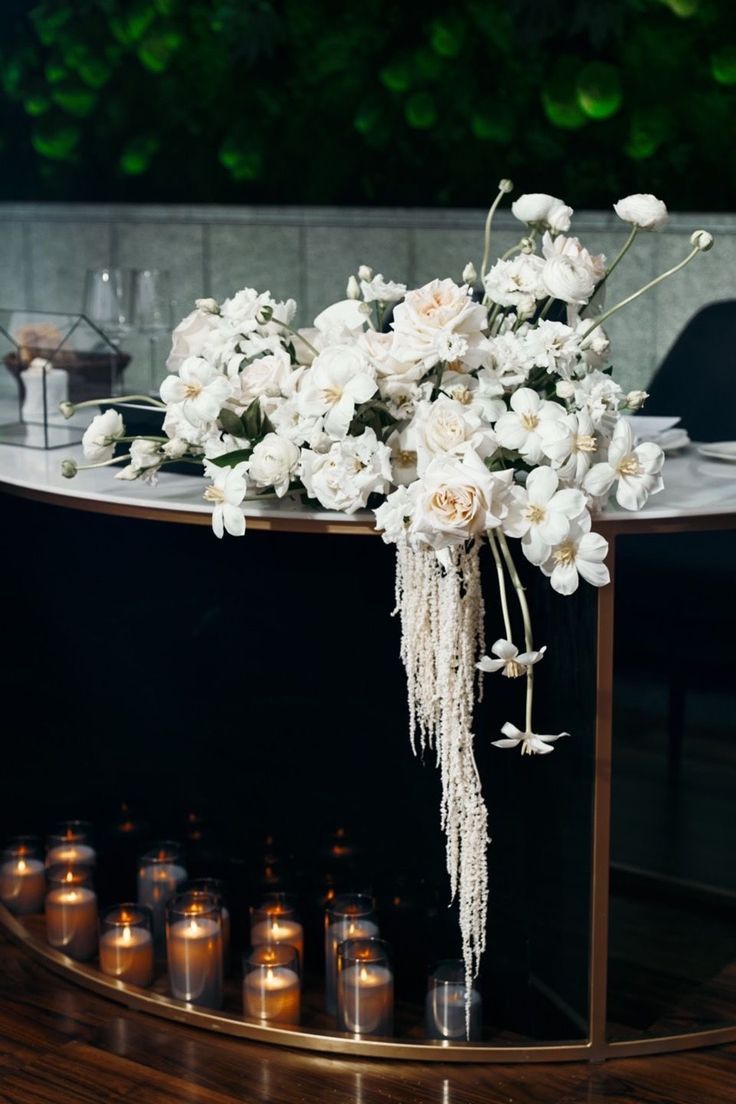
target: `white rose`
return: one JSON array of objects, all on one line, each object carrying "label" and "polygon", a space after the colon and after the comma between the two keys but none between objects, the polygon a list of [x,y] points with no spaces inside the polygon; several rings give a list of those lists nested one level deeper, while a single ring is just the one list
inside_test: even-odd
[{"label": "white rose", "polygon": [[[531,225],[549,225],[550,213],[563,211],[557,216],[564,223],[564,212],[572,213],[562,200],[547,194],[539,193],[530,193],[522,195],[512,203],[511,209],[512,213],[518,220]],[[554,229],[566,229],[570,226],[568,218],[568,227],[562,226]]]},{"label": "white rose", "polygon": [[172,333],[172,347],[166,362],[166,369],[172,373],[177,372],[184,361],[193,356],[201,356],[206,344],[213,333],[221,324],[220,316],[205,309],[195,309],[178,324]]},{"label": "white rose", "polygon": [[483,457],[490,455],[496,448],[496,438],[489,426],[483,424],[479,415],[457,400],[442,395],[434,402],[426,401],[419,403],[414,419],[408,429],[408,438],[413,442],[418,454],[418,469],[421,476],[436,456],[444,454],[459,454],[471,446]]},{"label": "white rose", "polygon": [[513,470],[491,473],[477,454],[471,448],[461,457],[439,457],[430,464],[420,481],[410,533],[413,538],[438,550],[462,543],[471,538],[499,525],[507,511],[507,491],[513,480]]},{"label": "white rose", "polygon": [[394,355],[398,360],[420,362],[429,370],[444,358],[448,336],[453,334],[462,336],[468,343],[464,357],[468,366],[479,367],[483,330],[487,323],[487,310],[474,302],[468,287],[458,286],[450,279],[436,279],[421,288],[408,292],[402,303],[395,308],[393,325],[395,338]]},{"label": "white rose", "polygon": [[652,231],[659,230],[666,222],[668,218],[668,212],[665,203],[651,194],[634,194],[620,200],[614,204],[614,210],[619,218],[642,229]]},{"label": "white rose", "polygon": [[382,274],[378,273],[370,280],[362,280],[360,286],[365,302],[375,302],[389,303],[396,302],[403,298],[407,290],[406,285],[385,280]]},{"label": "white rose", "polygon": [[262,488],[272,486],[279,497],[283,496],[288,490],[291,479],[298,467],[301,452],[291,441],[274,433],[269,433],[254,448],[248,463],[248,474],[257,487]]},{"label": "white rose", "polygon": [[304,449],[301,456],[300,475],[310,497],[316,498],[325,508],[351,513],[365,506],[371,493],[385,493],[390,487],[391,476],[390,451],[386,445],[378,441],[373,430],[367,428],[361,436],[348,438],[335,442],[327,453],[321,454]]},{"label": "white rose", "polygon": [[363,351],[376,370],[379,385],[383,379],[399,379],[417,381],[424,375],[426,371],[422,362],[397,360],[394,354],[394,334],[378,332],[374,330],[368,330],[360,336],[356,346]]},{"label": "white rose", "polygon": [[125,434],[125,428],[122,417],[118,412],[110,409],[95,417],[83,434],[82,445],[85,458],[94,463],[103,462],[112,458],[117,440]]},{"label": "white rose", "polygon": [[281,349],[278,353],[257,358],[245,367],[233,381],[234,385],[241,389],[234,396],[237,402],[247,406],[254,400],[263,396],[278,396],[287,394],[292,369],[289,355]]},{"label": "white rose", "polygon": [[586,304],[595,290],[595,281],[589,268],[584,264],[566,255],[550,257],[544,264],[541,276],[545,289],[549,295],[570,304]]}]

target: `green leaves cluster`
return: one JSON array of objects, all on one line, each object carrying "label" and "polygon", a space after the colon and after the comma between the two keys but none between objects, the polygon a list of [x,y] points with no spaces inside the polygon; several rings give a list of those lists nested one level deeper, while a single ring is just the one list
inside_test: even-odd
[{"label": "green leaves cluster", "polygon": [[613,193],[665,190],[673,206],[730,208],[736,180],[736,151],[723,138],[736,126],[736,7],[731,0],[513,0],[458,0],[452,7],[430,0],[420,11],[385,0],[366,5],[355,0],[39,0],[5,0],[0,48],[0,144],[13,154],[5,159],[1,187],[4,198],[249,202],[485,205],[499,172],[507,172],[523,190],[549,190],[580,206],[606,205]]}]

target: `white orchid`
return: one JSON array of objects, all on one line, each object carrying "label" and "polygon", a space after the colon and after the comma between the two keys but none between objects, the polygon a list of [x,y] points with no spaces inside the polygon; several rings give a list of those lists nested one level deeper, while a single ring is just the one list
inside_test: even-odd
[{"label": "white orchid", "polygon": [[541,566],[542,572],[549,577],[552,588],[560,594],[569,595],[577,591],[580,575],[593,586],[600,587],[608,584],[610,580],[609,572],[604,562],[608,552],[608,545],[605,539],[599,535],[590,531],[591,523],[590,516],[587,512],[574,522],[566,538],[559,544],[551,549],[549,557]]},{"label": "white orchid", "polygon": [[357,405],[368,401],[377,390],[377,384],[366,358],[353,346],[337,345],[324,350],[314,361],[297,394],[297,404],[302,416],[324,416],[325,430],[337,440],[346,436]]},{"label": "white orchid", "polygon": [[645,442],[635,446],[634,433],[629,423],[623,417],[616,425],[609,447],[607,461],[596,464],[589,470],[584,483],[585,490],[595,497],[607,495],[615,484],[617,502],[622,508],[635,511],[641,509],[650,495],[655,494],[664,489],[661,473],[664,462],[664,452],[655,442]]},{"label": "white orchid", "polygon": [[515,450],[530,464],[538,464],[543,457],[541,428],[545,423],[563,418],[566,410],[558,403],[545,400],[533,389],[522,387],[513,392],[510,399],[510,409],[498,419],[494,428],[498,442],[502,447]]},{"label": "white orchid", "polygon": [[182,416],[194,426],[214,421],[227,399],[231,396],[233,389],[229,380],[202,357],[189,357],[181,365],[177,374],[169,375],[163,382],[160,389],[161,399],[168,404],[181,404]]},{"label": "white orchid", "polygon": [[204,492],[204,499],[213,504],[212,525],[214,533],[220,539],[225,531],[234,536],[242,536],[245,531],[245,518],[240,506],[245,496],[247,487],[246,478],[246,463],[240,463],[233,467],[221,467],[208,462],[205,466],[206,474],[214,481]]},{"label": "white orchid", "polygon": [[483,656],[475,666],[480,670],[486,673],[501,672],[503,676],[511,678],[519,677],[526,674],[529,668],[539,662],[543,657],[546,651],[546,645],[538,650],[527,651],[519,653],[518,648],[506,639],[499,639],[492,645],[491,653],[498,658],[492,659],[488,656]]},{"label": "white orchid", "polygon": [[82,447],[85,458],[94,463],[106,462],[113,457],[117,441],[125,435],[125,427],[121,414],[111,409],[95,416],[85,431],[82,438]]},{"label": "white orchid", "polygon": [[524,487],[515,486],[510,492],[508,514],[503,523],[504,532],[508,535],[522,538],[522,549],[526,558],[536,566],[548,560],[552,546],[558,545],[569,534],[573,522],[586,511],[586,499],[582,491],[574,489],[559,489],[559,479],[557,473],[549,467],[538,467],[529,474]]},{"label": "white orchid", "polygon": [[559,739],[571,735],[565,731],[554,735],[547,735],[537,734],[530,731],[522,731],[509,722],[505,722],[501,730],[506,738],[500,740],[492,741],[493,745],[502,748],[514,748],[521,745],[521,754],[548,754],[554,750],[551,744]]}]

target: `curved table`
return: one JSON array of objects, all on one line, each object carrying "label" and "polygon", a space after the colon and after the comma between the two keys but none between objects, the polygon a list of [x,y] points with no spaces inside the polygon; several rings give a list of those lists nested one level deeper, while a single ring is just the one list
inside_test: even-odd
[{"label": "curved table", "polygon": [[[736,1007],[732,1025],[617,1041],[607,1038],[606,1014],[608,953],[613,683],[614,567],[616,537],[631,534],[735,529],[736,525],[736,466],[702,458],[693,447],[683,454],[669,458],[664,471],[666,488],[635,515],[610,507],[595,520],[595,528],[611,540],[610,561],[612,583],[598,592],[596,675],[597,691],[590,920],[588,1035],[584,1041],[534,1045],[452,1044],[438,1047],[432,1044],[349,1037],[332,1032],[263,1028],[232,1017],[191,1008],[106,978],[88,966],[81,966],[48,947],[0,907],[0,924],[8,935],[54,971],[126,1005],[219,1032],[314,1051],[430,1061],[519,1062],[587,1060],[688,1049],[736,1040]],[[157,485],[116,481],[107,467],[83,472],[71,481],[61,476],[61,461],[67,454],[81,461],[81,449],[47,452],[0,445],[0,490],[21,497],[68,508],[143,519],[209,526],[211,509],[201,496],[205,485],[201,477],[161,474]],[[373,514],[363,510],[351,516],[309,509],[292,499],[245,501],[246,524],[253,529],[352,535],[376,535]]]}]

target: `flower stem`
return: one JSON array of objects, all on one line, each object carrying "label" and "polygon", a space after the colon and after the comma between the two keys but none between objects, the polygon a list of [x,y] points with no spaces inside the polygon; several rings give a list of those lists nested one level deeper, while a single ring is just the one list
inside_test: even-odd
[{"label": "flower stem", "polygon": [[149,395],[133,395],[115,396],[108,396],[84,401],[71,404],[73,407],[73,413],[80,409],[103,404],[115,404],[124,402],[141,401],[153,406],[160,408],[165,409],[167,404],[160,400]]},{"label": "flower stem", "polygon": [[113,438],[116,443],[126,443],[138,440],[160,443],[165,443],[170,439],[166,437],[156,436],[134,435],[136,436],[126,436]]},{"label": "flower stem", "polygon": [[635,239],[639,230],[638,226],[634,223],[625,243],[599,283],[597,287],[601,287],[610,276],[628,251]]},{"label": "flower stem", "polygon": [[[533,651],[533,640],[530,614],[525,592],[512,557],[504,533],[498,532],[497,538],[518,599],[524,625],[525,648],[527,652]],[[528,665],[527,670],[525,729],[528,733],[532,731],[533,691],[534,687],[534,665]]]},{"label": "flower stem", "polygon": [[492,231],[492,220],[501,200],[506,193],[506,189],[500,189],[488,212],[485,223],[484,232],[484,247],[483,258],[480,271],[481,282],[487,271],[490,254],[490,250]]},{"label": "flower stem", "polygon": [[319,355],[319,351],[297,330],[287,323],[282,321],[275,317],[271,317],[270,321],[286,330],[299,339],[315,356]]},{"label": "flower stem", "polygon": [[108,460],[92,464],[82,465],[78,465],[77,471],[89,470],[120,463],[131,459],[131,453],[119,456],[115,456]]},{"label": "flower stem", "polygon": [[554,296],[550,296],[546,301],[539,315],[538,321],[544,320],[549,312],[554,302]]},{"label": "flower stem", "polygon": [[612,307],[598,318],[581,336],[581,342],[585,340],[593,330],[599,326],[616,312],[683,268],[702,250],[697,246],[680,262],[651,281]]},{"label": "flower stem", "polygon": [[487,533],[496,568],[502,612],[507,640],[511,642],[513,641],[508,605],[503,564],[499,550],[498,542],[498,538],[493,530],[488,530]]}]

